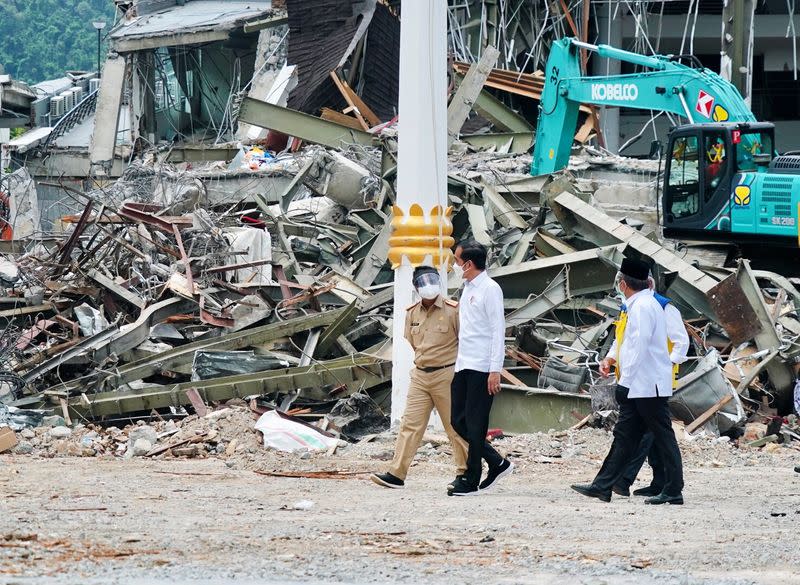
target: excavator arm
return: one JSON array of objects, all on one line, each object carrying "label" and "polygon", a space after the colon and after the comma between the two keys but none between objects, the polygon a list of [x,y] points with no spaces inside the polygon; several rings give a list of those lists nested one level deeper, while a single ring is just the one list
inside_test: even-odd
[{"label": "excavator arm", "polygon": [[[686,65],[669,56],[646,56],[603,45],[595,46],[568,37],[554,42],[547,62],[544,88],[541,99],[531,171],[532,175],[548,174],[567,167],[580,105],[591,104],[670,112],[686,118],[689,123],[720,122],[756,122],[755,118],[736,88],[711,70],[697,66]],[[650,70],[633,74],[593,77],[581,75],[579,49],[587,49],[595,52],[601,57],[632,63]]]}]

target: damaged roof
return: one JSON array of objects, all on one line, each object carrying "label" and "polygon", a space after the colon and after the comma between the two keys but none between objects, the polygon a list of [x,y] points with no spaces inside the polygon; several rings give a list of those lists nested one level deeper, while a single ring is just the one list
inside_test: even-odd
[{"label": "damaged roof", "polygon": [[[109,35],[112,43],[118,51],[135,50],[139,48],[130,44],[130,40],[170,38],[185,34],[214,33],[221,39],[227,38],[227,32],[242,26],[246,21],[270,15],[273,3],[269,0],[237,1],[225,1],[195,0],[180,6],[175,6],[155,12],[142,15],[120,23]],[[165,46],[175,43],[166,42],[155,46]]]},{"label": "damaged roof", "polygon": [[[287,0],[289,26],[288,63],[298,67],[298,84],[290,96],[288,104],[290,108],[306,112],[318,112],[322,107],[347,106],[328,74],[339,67],[356,47],[358,34],[365,34],[369,48],[365,52],[362,96],[382,121],[394,117],[398,97],[399,55],[399,19],[384,5],[371,0]],[[368,21],[368,27],[361,26],[363,19]]]}]

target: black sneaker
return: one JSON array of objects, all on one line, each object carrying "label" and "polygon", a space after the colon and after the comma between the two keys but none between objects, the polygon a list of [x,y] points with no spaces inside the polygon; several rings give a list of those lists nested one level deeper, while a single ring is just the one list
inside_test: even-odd
[{"label": "black sneaker", "polygon": [[498,467],[489,470],[486,479],[480,483],[479,488],[482,491],[486,491],[494,487],[501,478],[512,473],[515,465],[505,458],[502,463]]},{"label": "black sneaker", "polygon": [[465,476],[463,474],[459,474],[458,476],[447,485],[447,490],[450,491],[454,488],[455,485],[461,481],[462,481]]},{"label": "black sneaker", "polygon": [[460,480],[456,482],[452,489],[448,489],[447,496],[470,496],[479,495],[480,492],[478,486],[469,484],[463,477]]},{"label": "black sneaker", "polygon": [[383,474],[373,474],[369,477],[373,482],[384,487],[391,488],[395,489],[404,487],[404,481],[391,474],[387,472]]}]

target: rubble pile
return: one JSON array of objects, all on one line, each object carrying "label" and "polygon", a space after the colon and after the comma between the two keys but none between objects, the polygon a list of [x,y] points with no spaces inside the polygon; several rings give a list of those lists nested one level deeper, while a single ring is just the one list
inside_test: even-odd
[{"label": "rubble pile", "polygon": [[[236,419],[253,426],[257,412],[265,443],[276,448],[336,449],[338,437],[354,441],[386,429],[390,407],[393,271],[388,260],[397,175],[398,13],[386,3],[366,3],[359,14],[328,0],[325,8],[294,0],[276,7],[261,2],[217,17],[223,35],[248,29],[256,58],[248,85],[232,84],[224,109],[206,112],[217,118],[201,132],[201,96],[185,94],[187,113],[171,93],[188,92],[187,71],[170,70],[177,83],[158,99],[192,123],[167,130],[147,99],[137,127],[127,129],[141,141],[118,148],[112,131],[123,103],[126,65],[113,50],[148,55],[194,7],[180,4],[159,14],[165,25],[156,32],[133,25],[116,27],[98,93],[114,96],[109,107],[99,108],[93,93],[41,144],[32,135],[15,143],[14,157],[31,150],[31,176],[23,166],[13,174],[25,186],[27,217],[37,208],[48,231],[16,231],[0,262],[0,357],[0,425],[25,436],[0,438],[0,448],[60,455],[229,455],[252,443],[222,434],[228,415],[210,423],[232,399],[246,405]],[[509,434],[612,425],[615,405],[597,368],[611,344],[620,302],[610,294],[618,266],[626,255],[651,260],[658,289],[681,309],[692,343],[689,361],[682,366],[671,411],[691,435],[723,436],[754,447],[798,444],[796,384],[800,362],[800,293],[789,275],[760,270],[747,261],[705,263],[694,247],[662,239],[658,233],[655,188],[660,179],[660,162],[611,156],[589,145],[593,120],[585,110],[569,169],[551,176],[530,177],[532,133],[529,122],[496,96],[509,94],[533,107],[540,97],[489,64],[454,63],[448,119],[450,154],[446,195],[454,239],[473,238],[490,249],[489,273],[504,291],[507,332],[504,390],[495,401],[491,424]],[[67,155],[84,159],[93,179],[82,182],[40,174]],[[65,142],[94,116],[92,148],[65,151]],[[199,87],[227,83],[192,65]],[[208,60],[230,58],[221,41],[207,45]],[[290,425],[307,434],[298,445],[287,439]],[[47,208],[37,206],[43,192],[61,197]],[[747,423],[767,424],[763,432],[746,432]],[[456,296],[461,284],[454,275],[447,287]],[[64,422],[34,431],[54,415]],[[542,77],[529,74],[525,82],[541,88]],[[133,85],[147,91],[137,72]],[[129,424],[144,421],[149,432]]]},{"label": "rubble pile", "polygon": [[261,436],[252,427],[257,416],[245,405],[235,405],[225,406],[202,417],[194,415],[179,419],[141,421],[121,427],[96,425],[91,423],[66,426],[64,419],[58,416],[50,416],[43,426],[23,429],[19,434],[20,442],[14,449],[14,453],[50,457],[68,456],[99,457],[205,457],[212,455],[226,457],[244,453],[255,453],[263,450]]},{"label": "rubble pile", "polygon": [[[157,436],[175,429],[164,426],[203,417],[232,399],[246,399],[253,409],[301,412],[301,417],[352,440],[360,437],[347,426],[362,419],[374,432],[386,427],[391,366],[389,358],[393,274],[387,259],[393,185],[381,170],[381,149],[374,147],[327,148],[313,145],[294,153],[259,153],[257,169],[250,168],[252,149],[243,146],[227,167],[228,178],[250,175],[263,186],[283,180],[284,192],[266,196],[252,189],[238,199],[225,194],[218,163],[172,165],[154,156],[132,167],[114,184],[74,195],[84,208],[62,218],[66,230],[62,238],[28,241],[20,254],[6,256],[1,266],[3,297],[15,307],[5,312],[7,325],[2,338],[4,415],[17,430],[36,426],[43,415],[64,417],[64,424],[24,439],[16,451],[61,455],[143,455],[185,436],[143,437],[133,441],[124,429],[131,420],[168,420],[154,427]],[[800,322],[797,311],[800,294],[787,277],[752,269],[745,259],[736,268],[702,267],[688,263],[669,242],[658,243],[643,222],[614,220],[571,172],[545,179],[522,175],[514,157],[453,153],[449,189],[455,240],[471,236],[491,248],[490,273],[505,291],[509,340],[504,375],[508,407],[497,407],[497,425],[512,433],[571,426],[608,426],[614,405],[599,399],[607,382],[600,379],[596,366],[610,345],[619,303],[607,295],[623,255],[645,256],[655,261],[655,280],[683,311],[693,346],[672,406],[675,417],[696,430],[738,439],[747,421],[769,421],[792,412]],[[194,429],[207,434],[169,450],[176,456],[227,455],[232,439],[216,441],[216,429]],[[792,442],[799,437],[796,425],[783,418],[783,426],[748,438],[760,446]],[[378,416],[365,416],[356,403],[336,413],[335,403],[357,393],[370,397]],[[544,405],[558,414],[542,421],[524,410],[542,411]],[[393,128],[385,127],[382,149],[392,149]],[[53,436],[78,423],[74,438]],[[448,283],[455,294],[461,283]]]}]

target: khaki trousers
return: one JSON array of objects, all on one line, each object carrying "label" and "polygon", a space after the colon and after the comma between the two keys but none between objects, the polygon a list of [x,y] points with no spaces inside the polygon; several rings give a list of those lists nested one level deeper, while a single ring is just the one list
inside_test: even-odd
[{"label": "khaki trousers", "polygon": [[408,470],[421,442],[428,424],[433,408],[436,408],[451,443],[454,463],[458,474],[462,474],[466,469],[467,444],[453,429],[451,423],[451,384],[454,373],[454,365],[434,372],[426,373],[416,368],[412,369],[406,407],[401,421],[393,460],[389,468],[389,473],[405,481]]}]

